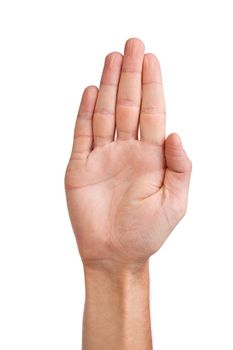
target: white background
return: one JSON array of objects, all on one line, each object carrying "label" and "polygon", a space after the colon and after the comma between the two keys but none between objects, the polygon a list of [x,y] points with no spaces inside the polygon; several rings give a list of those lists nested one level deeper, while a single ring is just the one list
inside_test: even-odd
[{"label": "white background", "polygon": [[59,349],[73,350],[81,348],[81,327],[84,296],[83,273],[67,212],[63,184],[64,173],[71,146],[74,123],[82,91],[87,84],[98,84],[105,55],[111,51],[122,51],[126,38],[139,37],[144,40],[147,51],[156,53],[161,62],[167,107],[167,129],[181,134],[187,152],[193,163],[193,172],[188,213],[159,252],[151,259],[151,307],[155,348],[161,350],[207,350],[233,350],[232,328],[233,324],[233,285],[232,281],[233,251],[232,205],[233,191],[232,151],[233,147],[232,134],[233,105],[232,101],[233,61],[232,38],[233,27],[231,1],[180,0],[140,1],[117,1],[1,0],[0,4],[0,100],[0,208],[0,349],[5,350],[44,350]]}]

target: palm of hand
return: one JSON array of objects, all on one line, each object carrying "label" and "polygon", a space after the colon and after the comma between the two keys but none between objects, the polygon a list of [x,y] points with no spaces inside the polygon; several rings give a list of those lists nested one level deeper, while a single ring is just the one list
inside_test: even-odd
[{"label": "palm of hand", "polygon": [[[160,222],[164,219],[159,214],[163,198],[162,186],[164,175],[164,158],[162,149],[137,141],[118,141],[94,150],[90,155],[86,163],[78,165],[74,159],[69,176],[75,179],[74,188],[70,188],[69,199],[74,210],[73,224],[75,232],[80,232],[78,239],[82,255],[86,258],[98,259],[99,253],[102,258],[136,259],[143,258],[145,253],[141,248],[146,240],[151,255],[156,246],[157,235],[154,235],[154,226],[159,224],[156,218],[156,211]],[[144,226],[146,221],[150,226],[151,236],[144,237]],[[86,237],[81,237],[83,232]],[[93,246],[98,249],[93,250]]]},{"label": "palm of hand", "polygon": [[[103,143],[104,137],[96,137],[96,144],[100,139],[100,144],[86,151],[80,151],[80,141],[83,137],[87,143],[87,129],[76,134],[71,158],[66,171],[66,190],[68,207],[72,224],[78,244],[81,256],[84,261],[109,260],[123,262],[140,261],[145,260],[151,255],[158,250],[184,213],[187,197],[187,183],[186,169],[188,165],[181,147],[177,142],[176,136],[171,136],[167,146],[167,160],[165,152],[164,142],[156,143],[124,137]],[[177,164],[185,169],[182,173],[180,168],[176,171],[168,169],[166,163],[173,163],[178,154]],[[84,116],[76,126],[76,131],[80,131],[90,119]],[[103,75],[107,73],[105,68]]]}]

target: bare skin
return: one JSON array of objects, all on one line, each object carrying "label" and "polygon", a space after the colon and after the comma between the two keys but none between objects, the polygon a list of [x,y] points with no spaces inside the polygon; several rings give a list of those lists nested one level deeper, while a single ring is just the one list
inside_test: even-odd
[{"label": "bare skin", "polygon": [[189,184],[191,172],[191,162],[184,151],[180,138],[176,133],[165,137],[165,106],[160,66],[157,58],[152,54],[144,54],[144,43],[138,39],[129,39],[125,46],[124,56],[116,52],[109,54],[106,58],[99,88],[92,86],[87,87],[83,94],[75,127],[72,153],[66,171],[65,184],[68,208],[71,221],[84,267],[86,287],[86,300],[84,314],[83,350],[128,349],[152,349],[149,308],[149,283],[148,258],[157,251],[186,212]]}]

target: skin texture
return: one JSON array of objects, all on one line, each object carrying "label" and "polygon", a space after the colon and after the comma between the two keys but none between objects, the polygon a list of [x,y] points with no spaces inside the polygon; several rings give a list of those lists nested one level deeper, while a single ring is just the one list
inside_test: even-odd
[{"label": "skin texture", "polygon": [[[160,248],[171,232],[186,212],[189,184],[191,172],[191,162],[184,151],[180,138],[177,134],[165,135],[165,106],[160,65],[156,56],[152,54],[145,54],[143,41],[134,38],[128,40],[125,45],[124,55],[114,52],[106,56],[99,89],[94,86],[87,87],[83,94],[75,127],[73,146],[65,177],[65,187],[69,214],[84,267],[87,296],[84,315],[84,331],[83,350],[123,349],[151,349],[149,307],[148,258]],[[137,306],[130,305],[134,286],[138,286],[138,292],[135,301]],[[102,326],[100,331],[95,334],[93,325],[97,322]],[[129,305],[125,314],[125,307],[127,300]],[[141,325],[139,319],[144,319]],[[112,329],[107,321],[112,323]],[[108,343],[103,342],[108,338]]]}]

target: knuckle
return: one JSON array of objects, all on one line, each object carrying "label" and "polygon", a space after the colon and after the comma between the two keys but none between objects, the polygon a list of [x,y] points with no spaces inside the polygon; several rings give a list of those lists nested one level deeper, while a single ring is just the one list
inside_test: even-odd
[{"label": "knuckle", "polygon": [[178,221],[180,221],[185,215],[187,211],[187,203],[186,199],[183,199],[179,201],[179,203],[176,202],[174,206],[174,213],[177,220]]},{"label": "knuckle", "polygon": [[162,116],[160,117],[165,117],[166,115],[166,110],[165,108],[161,108],[157,106],[153,106],[153,105],[151,106],[143,106],[141,110],[141,113],[146,116],[147,115],[153,115],[157,117]]},{"label": "knuckle", "polygon": [[180,210],[180,213],[182,219],[186,214],[187,210],[187,205],[186,204],[182,206]]},{"label": "knuckle", "polygon": [[189,159],[187,159],[186,168],[188,172],[191,172],[192,170],[193,164],[192,166],[192,161]]},{"label": "knuckle", "polygon": [[128,107],[132,108],[133,107],[139,109],[140,107],[140,105],[138,101],[132,98],[118,98],[117,103],[117,107]]}]

